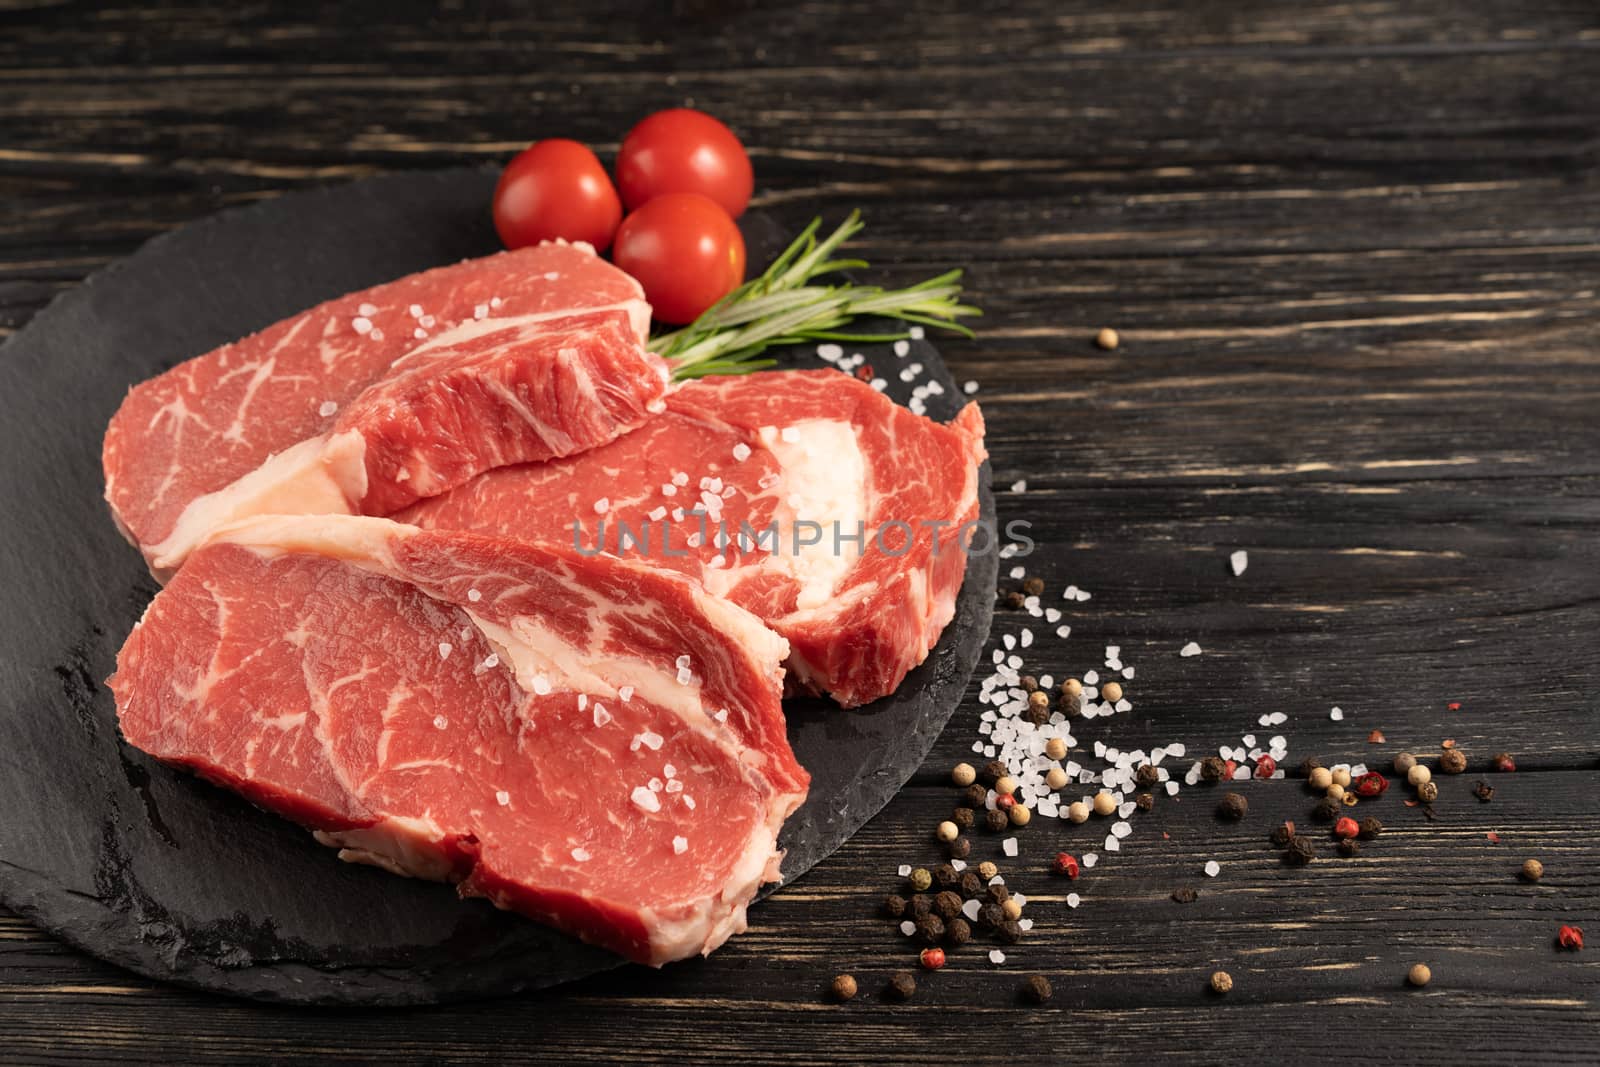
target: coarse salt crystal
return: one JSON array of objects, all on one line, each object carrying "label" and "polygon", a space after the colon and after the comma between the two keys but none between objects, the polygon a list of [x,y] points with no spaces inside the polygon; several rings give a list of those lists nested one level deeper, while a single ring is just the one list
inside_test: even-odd
[{"label": "coarse salt crystal", "polygon": [[659,751],[664,742],[664,738],[660,735],[652,731],[645,731],[638,736],[643,745],[653,751]]},{"label": "coarse salt crystal", "polygon": [[1025,479],[1019,479],[1010,486],[1011,492],[1020,494],[1026,492],[1027,488],[1027,483]]},{"label": "coarse salt crystal", "polygon": [[969,380],[963,384],[963,392],[968,395],[976,394],[979,390],[979,383],[974,380]]},{"label": "coarse salt crystal", "polygon": [[438,651],[441,659],[445,659],[449,657],[453,647],[450,642],[440,642],[438,646]]},{"label": "coarse salt crystal", "polygon": [[473,315],[475,320],[481,320],[486,318],[489,313],[489,307],[485,304],[479,304],[474,307]]},{"label": "coarse salt crystal", "polygon": [[629,703],[634,692],[634,687],[624,685],[618,691],[619,699],[624,703]]},{"label": "coarse salt crystal", "polygon": [[1065,901],[1068,907],[1074,909],[1078,908],[1081,902],[1081,898],[1078,893],[1072,892],[1066,896]]},{"label": "coarse salt crystal", "polygon": [[576,847],[571,850],[570,854],[573,860],[579,862],[585,862],[591,858],[591,854],[585,849],[581,847]]},{"label": "coarse salt crystal", "polygon": [[913,869],[910,864],[901,864],[898,869],[897,872],[900,877],[906,877],[910,875]]},{"label": "coarse salt crystal", "polygon": [[1016,857],[1018,854],[1018,843],[1015,837],[1005,838],[1002,844],[1002,848],[1005,855],[1009,857]]},{"label": "coarse salt crystal", "polygon": [[799,442],[801,436],[797,427],[791,426],[785,426],[780,433],[780,437],[784,442],[791,443]]},{"label": "coarse salt crystal", "polygon": [[495,795],[497,803],[501,806],[508,806],[510,802],[510,795],[508,791],[500,790]]},{"label": "coarse salt crystal", "polygon": [[378,307],[370,302],[365,302],[358,306],[357,311],[359,315],[370,318],[378,313]]},{"label": "coarse salt crystal", "polygon": [[1232,573],[1236,576],[1242,575],[1248,566],[1248,553],[1243,550],[1239,550],[1232,553],[1230,557],[1230,562]]},{"label": "coarse salt crystal", "polygon": [[898,357],[904,357],[908,355],[910,350],[909,344],[905,339],[895,341],[892,347],[894,354]]},{"label": "coarse salt crystal", "polygon": [[660,801],[654,792],[645,786],[639,786],[634,788],[631,794],[631,800],[634,805],[647,812],[653,813],[660,811]]},{"label": "coarse salt crystal", "polygon": [[1209,860],[1204,867],[1204,872],[1207,877],[1216,877],[1220,871],[1220,864],[1214,860]]},{"label": "coarse salt crystal", "polygon": [[962,914],[970,921],[976,921],[980,910],[980,902],[976,899],[972,899],[965,902],[962,906]]},{"label": "coarse salt crystal", "polygon": [[1191,641],[1180,650],[1180,656],[1186,658],[1196,656],[1202,654],[1201,646],[1198,643]]},{"label": "coarse salt crystal", "polygon": [[613,721],[613,718],[598,701],[594,703],[593,714],[593,724],[598,728],[606,726]]},{"label": "coarse salt crystal", "polygon": [[910,936],[916,932],[916,925],[914,921],[906,920],[900,924],[900,929],[903,935]]},{"label": "coarse salt crystal", "polygon": [[752,452],[751,448],[745,442],[739,442],[733,447],[732,454],[736,461],[742,462],[749,458]]},{"label": "coarse salt crystal", "polygon": [[604,514],[608,512],[610,508],[610,502],[608,498],[602,497],[594,502],[593,509],[597,514]]},{"label": "coarse salt crystal", "polygon": [[1342,721],[1344,717],[1344,713],[1341,708],[1336,706],[1331,709],[1330,714],[1330,719],[1333,721]]},{"label": "coarse salt crystal", "polygon": [[1004,963],[1006,959],[1005,953],[999,949],[993,949],[988,953],[991,964],[1000,965]]},{"label": "coarse salt crystal", "polygon": [[373,328],[373,324],[370,319],[364,316],[357,316],[351,320],[352,329],[357,333],[363,335],[369,334]]},{"label": "coarse salt crystal", "polygon": [[1081,866],[1086,869],[1094,867],[1098,861],[1098,854],[1090,852],[1083,855],[1080,860]]},{"label": "coarse salt crystal", "polygon": [[537,695],[547,695],[552,691],[553,687],[549,680],[542,675],[535,675],[532,681],[533,692]]},{"label": "coarse salt crystal", "polygon": [[434,726],[440,730],[446,729],[448,725],[448,719],[443,715],[436,715],[433,721]]},{"label": "coarse salt crystal", "polygon": [[672,842],[674,853],[680,855],[687,851],[688,843],[686,837],[680,835],[673,838]]},{"label": "coarse salt crystal", "polygon": [[827,361],[832,361],[837,360],[843,356],[844,352],[840,345],[832,343],[826,343],[817,346],[816,352],[819,357]]},{"label": "coarse salt crystal", "polygon": [[319,407],[318,412],[321,417],[328,417],[333,415],[338,409],[337,403],[331,401],[324,401]]},{"label": "coarse salt crystal", "polygon": [[470,588],[467,592],[467,599],[471,602],[475,603],[481,601],[482,595],[480,591],[475,588]]}]

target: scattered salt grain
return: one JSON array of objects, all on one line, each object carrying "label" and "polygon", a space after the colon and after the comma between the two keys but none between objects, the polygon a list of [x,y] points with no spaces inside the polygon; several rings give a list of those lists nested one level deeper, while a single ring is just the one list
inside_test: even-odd
[{"label": "scattered salt grain", "polygon": [[364,335],[369,334],[373,328],[373,324],[370,319],[364,316],[359,316],[352,319],[351,324],[352,328],[357,334]]},{"label": "scattered salt grain", "polygon": [[916,925],[914,921],[906,920],[900,924],[900,929],[903,935],[910,936],[916,932]]},{"label": "scattered salt grain", "polygon": [[474,307],[473,316],[475,320],[482,320],[488,317],[489,311],[488,305],[484,304],[479,304]]},{"label": "scattered salt grain", "polygon": [[665,741],[662,736],[651,731],[646,731],[639,735],[639,739],[643,744],[652,751],[659,751]]},{"label": "scattered salt grain", "polygon": [[378,307],[369,302],[365,302],[358,306],[357,311],[359,315],[370,318],[378,313]]},{"label": "scattered salt grain", "polygon": [[573,860],[579,862],[585,862],[591,858],[591,854],[585,849],[581,847],[576,847],[571,850],[570,854]]},{"label": "scattered salt grain", "polygon": [[638,786],[633,789],[631,796],[632,803],[644,811],[652,813],[660,811],[660,801],[656,794],[645,786]]},{"label": "scattered salt grain", "polygon": [[1204,872],[1207,877],[1216,877],[1220,871],[1220,864],[1214,860],[1209,860],[1204,867]]},{"label": "scattered salt grain", "polygon": [[448,724],[447,718],[443,715],[436,715],[433,721],[433,723],[436,729],[443,730],[447,728]]},{"label": "scattered salt grain", "polygon": [[438,649],[441,659],[447,659],[452,651],[453,647],[450,642],[439,642]]},{"label": "scattered salt grain", "polygon": [[1027,483],[1025,479],[1020,479],[1012,484],[1010,488],[1011,492],[1020,494],[1026,492],[1027,488]]},{"label": "scattered salt grain", "polygon": [[624,703],[629,703],[634,692],[634,687],[630,686],[623,686],[618,691],[619,699]]},{"label": "scattered salt grain", "polygon": [[830,343],[827,343],[817,346],[816,352],[819,357],[830,362],[840,359],[844,353],[841,345]]},{"label": "scattered salt grain", "polygon": [[1081,866],[1086,869],[1094,867],[1098,860],[1098,854],[1090,852],[1083,855],[1080,860]]},{"label": "scattered salt grain", "polygon": [[553,687],[550,681],[542,675],[535,675],[532,681],[533,692],[537,695],[547,695],[552,691]]},{"label": "scattered salt grain", "polygon": [[595,501],[593,508],[596,514],[604,514],[608,512],[610,508],[610,503],[608,498],[603,497]]},{"label": "scattered salt grain", "polygon": [[1079,907],[1082,899],[1078,893],[1072,892],[1066,896],[1065,901],[1068,907],[1075,909]]},{"label": "scattered salt grain", "polygon": [[482,595],[480,591],[475,588],[472,588],[467,591],[467,599],[471,602],[475,603],[481,601]]},{"label": "scattered salt grain", "polygon": [[1230,557],[1230,562],[1232,573],[1236,576],[1242,575],[1248,566],[1248,553],[1243,550],[1239,550],[1232,553]]},{"label": "scattered salt grain", "polygon": [[598,701],[594,703],[593,712],[593,722],[596,728],[600,728],[609,724],[614,720],[611,715]]},{"label": "scattered salt grain", "polygon": [[1018,843],[1016,837],[1010,837],[1003,840],[1002,845],[1002,849],[1004,854],[1009,857],[1016,857],[1018,854]]},{"label": "scattered salt grain", "polygon": [[752,451],[748,445],[743,442],[739,442],[734,447],[732,451],[733,456],[736,461],[742,462],[749,458]]},{"label": "scattered salt grain", "polygon": [[893,345],[893,352],[898,357],[904,357],[908,355],[910,350],[909,343],[905,340],[896,340]]},{"label": "scattered salt grain", "polygon": [[1202,650],[1198,643],[1191,641],[1180,650],[1180,656],[1186,658],[1192,657],[1202,654]]},{"label": "scattered salt grain", "polygon": [[1000,965],[1004,963],[1006,959],[1005,953],[999,949],[992,949],[989,953],[990,962],[996,965]]},{"label": "scattered salt grain", "polygon": [[897,872],[900,877],[906,877],[910,875],[913,869],[910,864],[901,864],[898,869]]},{"label": "scattered salt grain", "polygon": [[319,407],[318,412],[321,417],[328,417],[333,415],[338,409],[337,403],[331,401],[324,401]]},{"label": "scattered salt grain", "polygon": [[971,899],[962,904],[962,914],[970,921],[976,921],[981,907],[979,899]]},{"label": "scattered salt grain", "polygon": [[508,791],[500,790],[495,795],[497,803],[501,806],[508,806],[510,802],[510,795]]},{"label": "scattered salt grain", "polygon": [[1336,706],[1331,709],[1329,718],[1333,721],[1342,721],[1344,718],[1344,713],[1341,708]]},{"label": "scattered salt grain", "polygon": [[972,395],[977,393],[979,389],[979,383],[974,380],[969,380],[963,384],[963,392],[968,395]]},{"label": "scattered salt grain", "polygon": [[674,853],[680,855],[687,851],[688,845],[686,837],[682,836],[675,836],[672,842]]}]

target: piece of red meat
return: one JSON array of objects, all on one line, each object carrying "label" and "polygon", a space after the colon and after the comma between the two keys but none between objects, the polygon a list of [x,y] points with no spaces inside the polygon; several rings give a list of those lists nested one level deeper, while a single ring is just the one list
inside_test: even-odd
[{"label": "piece of red meat", "polygon": [[[669,396],[665,413],[604,447],[562,460],[495,469],[393,516],[431,529],[470,529],[608,551],[684,573],[752,612],[788,639],[790,680],[800,689],[830,693],[842,706],[856,706],[890,693],[927,655],[952,616],[967,560],[960,527],[978,520],[978,469],[985,458],[982,413],[971,403],[947,426],[916,415],[849,375],[821,370],[771,372],[690,382]],[[822,526],[822,544],[795,546],[815,534],[800,522]],[[779,552],[760,532],[779,525]],[[863,552],[852,539],[859,523],[868,533]],[[754,533],[741,545],[741,523]],[[703,531],[693,509],[707,513]],[[622,544],[620,522],[633,537]]]},{"label": "piece of red meat", "polygon": [[102,447],[107,498],[119,525],[161,579],[170,575],[214,527],[258,513],[382,514],[499,463],[563,456],[611,440],[657,411],[669,379],[666,364],[644,349],[650,311],[636,282],[579,245],[546,244],[430,270],[332,300],[135,385],[111,421]]},{"label": "piece of red meat", "polygon": [[745,908],[761,883],[777,877],[779,828],[805,797],[809,779],[788,748],[779,698],[785,643],[756,619],[678,576],[637,564],[492,536],[425,532],[373,517],[262,517],[226,528],[198,551],[153,602],[121,651],[111,684],[126,740],[160,759],[190,769],[314,830],[347,859],[456,883],[462,895],[477,895],[650,965],[709,951],[745,926]]}]

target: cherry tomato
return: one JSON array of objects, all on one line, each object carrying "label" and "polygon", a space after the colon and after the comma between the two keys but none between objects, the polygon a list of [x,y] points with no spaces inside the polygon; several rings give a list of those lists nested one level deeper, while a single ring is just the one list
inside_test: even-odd
[{"label": "cherry tomato", "polygon": [[601,252],[610,245],[622,216],[621,202],[602,164],[590,149],[572,140],[550,139],[535,143],[512,159],[501,175],[493,199],[493,219],[505,247],[513,249],[560,238],[572,241],[586,241]]},{"label": "cherry tomato", "polygon": [[753,190],[753,170],[744,146],[726,125],[697,109],[677,108],[654,113],[637,124],[622,141],[616,164],[617,183],[626,206],[632,211],[656,196],[671,193],[700,193],[718,202],[734,219],[745,211]]},{"label": "cherry tomato", "polygon": [[743,282],[746,258],[744,242],[736,224],[719,203],[694,193],[671,193],[655,197],[627,216],[617,231],[613,258],[616,265],[640,282],[657,319],[676,326],[690,322]]}]

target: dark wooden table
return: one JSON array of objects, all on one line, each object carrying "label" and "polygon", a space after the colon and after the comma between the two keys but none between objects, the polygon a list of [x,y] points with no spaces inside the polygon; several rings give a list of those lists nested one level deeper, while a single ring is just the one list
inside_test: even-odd
[{"label": "dark wooden table", "polygon": [[[1434,821],[1393,792],[1375,807],[1389,829],[1359,857],[1286,868],[1264,838],[1277,819],[1306,820],[1312,799],[1294,783],[1252,783],[1247,822],[1224,827],[1199,788],[1139,819],[1125,849],[1079,879],[1079,909],[1042,869],[1057,847],[1085,850],[1104,833],[1036,824],[1010,867],[1038,925],[1000,969],[969,949],[902,1007],[876,996],[911,951],[875,910],[901,863],[936,859],[929,831],[953,804],[945,774],[978,737],[976,701],[959,711],[922,774],[843,850],[753,913],[754,927],[707,961],[614,973],[551,994],[409,1012],[288,1011],[177,991],[81,956],[14,918],[0,917],[0,1045],[7,1060],[275,1058],[859,1063],[1326,1056],[1423,1062],[1595,1061],[1600,956],[1555,948],[1558,924],[1600,926],[1600,726],[1600,159],[1600,11],[1591,3],[1036,3],[980,14],[907,4],[685,4],[640,15],[591,3],[483,11],[478,4],[283,5],[0,3],[0,335],[18,329],[55,294],[175,224],[278,192],[390,170],[495,162],[534,137],[572,135],[609,151],[630,122],[654,107],[691,102],[729,119],[754,150],[761,205],[793,224],[861,206],[870,222],[861,250],[891,279],[962,265],[986,314],[980,339],[943,346],[959,377],[980,380],[998,483],[1027,478],[1027,493],[1003,495],[1001,516],[1035,523],[1030,573],[1093,590],[1067,642],[1043,641],[1030,661],[1061,676],[1100,667],[1106,643],[1138,667],[1135,713],[1084,725],[1077,735],[1127,748],[1182,739],[1193,753],[1280,731],[1300,757],[1378,762],[1452,738],[1472,757],[1472,772],[1444,780]],[[830,977],[848,969],[870,994],[842,1008],[821,996]],[[1058,991],[1047,1008],[1021,1005],[1016,988],[1038,972]],[[1516,753],[1516,774],[1480,774],[1499,750]],[[1203,989],[1219,966],[1237,983],[1225,999]],[[1516,878],[1528,856],[1549,872],[1537,887]],[[1425,991],[1403,984],[1417,960],[1435,974]],[[1090,343],[1106,324],[1122,331],[1114,353]],[[1248,548],[1249,571],[1234,579],[1225,558]],[[1180,884],[1201,890],[1189,906],[1168,899]]]}]

